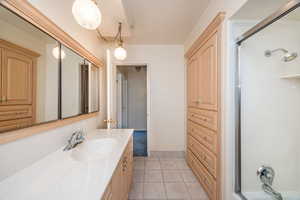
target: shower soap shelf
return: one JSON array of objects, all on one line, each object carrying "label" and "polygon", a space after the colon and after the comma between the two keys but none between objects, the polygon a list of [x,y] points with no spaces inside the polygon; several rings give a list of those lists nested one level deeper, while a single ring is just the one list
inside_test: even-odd
[{"label": "shower soap shelf", "polygon": [[300,78],[300,74],[291,74],[289,75],[284,75],[279,78],[283,79],[295,79]]}]

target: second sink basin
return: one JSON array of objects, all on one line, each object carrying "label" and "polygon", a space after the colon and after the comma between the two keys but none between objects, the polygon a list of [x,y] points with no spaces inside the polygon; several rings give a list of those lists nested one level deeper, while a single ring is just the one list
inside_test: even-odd
[{"label": "second sink basin", "polygon": [[115,139],[109,138],[104,138],[102,139],[98,139],[85,141],[81,144],[76,147],[72,150],[72,156],[75,160],[82,161],[88,161],[102,159],[108,156],[113,150],[113,149],[117,142]]}]

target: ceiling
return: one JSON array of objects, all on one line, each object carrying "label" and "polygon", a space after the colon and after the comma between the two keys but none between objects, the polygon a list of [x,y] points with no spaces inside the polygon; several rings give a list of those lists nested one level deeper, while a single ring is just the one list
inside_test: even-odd
[{"label": "ceiling", "polygon": [[[112,37],[116,34],[118,27],[118,22],[123,22],[123,36],[125,36],[125,42],[132,44],[183,44],[186,39],[203,12],[207,7],[210,0],[96,0],[102,14],[102,23],[99,28],[102,35]],[[47,6],[54,6],[56,2],[59,6],[56,13],[51,12],[47,13],[52,19],[56,20],[57,25],[64,24],[59,21],[64,21],[73,20],[69,22],[72,26],[76,26],[75,21],[72,15],[72,5],[75,0],[66,0],[62,1],[56,0],[43,0],[43,3],[40,3],[40,0],[28,0],[36,4],[40,4],[44,4],[44,9]],[[60,18],[64,15],[64,19]]]},{"label": "ceiling", "polygon": [[118,23],[121,22],[122,24],[122,35],[126,37],[130,37],[130,30],[125,13],[125,11],[123,7],[122,0],[98,0],[98,5],[100,8],[102,16],[102,21],[100,26],[99,27],[101,34],[108,37],[115,36],[116,33],[118,29]]},{"label": "ceiling", "polygon": [[122,0],[123,6],[128,23],[131,29],[131,35],[127,42],[133,44],[183,44],[188,35],[191,31],[208,5],[210,0],[140,0]]}]

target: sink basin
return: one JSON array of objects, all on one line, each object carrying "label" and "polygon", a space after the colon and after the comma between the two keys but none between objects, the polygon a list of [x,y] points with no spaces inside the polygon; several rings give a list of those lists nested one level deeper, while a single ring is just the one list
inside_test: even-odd
[{"label": "sink basin", "polygon": [[105,138],[101,139],[89,140],[84,142],[73,149],[71,155],[73,159],[80,161],[90,161],[95,160],[102,159],[108,156],[113,150],[116,145],[117,141],[115,139],[109,138]]}]

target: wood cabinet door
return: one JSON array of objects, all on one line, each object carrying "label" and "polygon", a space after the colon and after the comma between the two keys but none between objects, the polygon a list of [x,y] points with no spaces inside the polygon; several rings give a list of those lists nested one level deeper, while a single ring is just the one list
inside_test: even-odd
[{"label": "wood cabinet door", "polygon": [[3,48],[0,48],[0,106],[2,103],[2,95],[3,97],[2,92],[3,94],[2,87],[2,65],[3,63],[2,62],[3,58],[2,60],[3,54]]},{"label": "wood cabinet door", "polygon": [[15,51],[6,49],[2,51],[2,71],[1,75],[2,81],[1,87],[2,95],[2,105],[17,105],[32,104],[33,92],[33,60],[29,57]]},{"label": "wood cabinet door", "polygon": [[218,57],[217,53],[218,49],[218,36],[216,32],[209,40],[201,46],[197,53],[197,57],[198,61],[197,65],[198,71],[197,70],[198,84],[198,90],[197,94],[198,98],[196,100],[197,108],[217,111],[218,109]]},{"label": "wood cabinet door", "polygon": [[122,160],[121,161],[116,169],[112,179],[112,199],[115,200],[119,200],[123,199],[124,193],[123,175],[123,171]]},{"label": "wood cabinet door", "polygon": [[197,69],[198,62],[197,55],[195,55],[189,59],[187,69],[187,96],[188,106],[191,107],[195,107],[197,106],[198,92],[198,67]]}]

